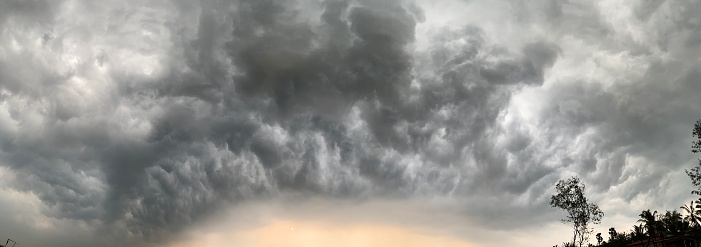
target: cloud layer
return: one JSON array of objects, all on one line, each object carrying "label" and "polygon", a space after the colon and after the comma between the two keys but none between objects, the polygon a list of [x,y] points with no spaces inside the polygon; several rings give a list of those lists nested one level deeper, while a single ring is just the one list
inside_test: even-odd
[{"label": "cloud layer", "polygon": [[[689,197],[682,171],[693,163],[689,149],[691,125],[699,116],[701,24],[693,18],[701,6],[690,0],[647,1],[638,3],[620,1],[445,1],[437,3],[402,1],[257,1],[163,1],[116,1],[98,5],[89,1],[6,1],[0,4],[0,162],[14,178],[3,188],[35,196],[43,206],[40,215],[54,222],[82,222],[108,241],[125,238],[133,243],[160,242],[217,212],[249,200],[318,198],[372,201],[377,199],[448,198],[458,214],[465,215],[482,227],[512,229],[557,220],[558,215],[546,203],[556,180],[575,174],[581,176],[607,215],[635,216],[636,210],[651,207],[675,208]],[[647,205],[623,203],[638,200]]]}]

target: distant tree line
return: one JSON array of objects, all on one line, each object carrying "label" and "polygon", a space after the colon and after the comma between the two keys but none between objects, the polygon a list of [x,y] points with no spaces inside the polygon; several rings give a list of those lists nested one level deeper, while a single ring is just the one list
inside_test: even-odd
[{"label": "distant tree line", "polygon": [[[556,186],[557,193],[551,197],[550,205],[568,211],[568,216],[562,221],[573,225],[573,242],[563,243],[563,247],[588,246],[603,246],[610,247],[629,246],[652,247],[665,246],[682,247],[701,246],[701,198],[692,201],[688,204],[680,207],[682,213],[675,210],[658,213],[658,211],[645,210],[640,213],[638,222],[631,230],[619,232],[613,227],[608,229],[608,240],[605,240],[601,233],[596,233],[596,245],[588,243],[588,236],[594,231],[587,225],[592,224],[599,224],[604,214],[596,204],[588,203],[584,193],[584,185],[576,176],[566,180],[560,180]],[[701,158],[699,164],[686,172],[695,188],[690,193],[701,196]],[[701,153],[701,120],[698,120],[695,124],[691,135],[696,138],[692,143],[692,153]]]}]

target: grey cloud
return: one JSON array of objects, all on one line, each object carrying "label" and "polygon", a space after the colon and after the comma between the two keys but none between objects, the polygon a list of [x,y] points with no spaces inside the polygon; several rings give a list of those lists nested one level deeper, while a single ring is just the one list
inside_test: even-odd
[{"label": "grey cloud", "polygon": [[146,169],[146,178],[144,186],[139,186],[137,190],[138,200],[129,204],[129,212],[135,219],[128,223],[133,233],[150,240],[156,240],[171,231],[182,229],[228,201],[236,201],[257,195],[259,196],[271,190],[271,186],[267,181],[265,171],[260,163],[256,162],[249,153],[238,156],[227,150],[222,150],[209,143],[193,144],[185,150],[180,150],[158,161],[152,166]]},{"label": "grey cloud", "polygon": [[[674,65],[653,64],[641,81],[617,90],[635,91],[635,97],[620,97],[617,91],[609,91],[585,82],[570,84],[563,88],[555,89],[559,94],[553,94],[552,104],[545,116],[551,129],[561,129],[566,132],[554,132],[558,135],[576,136],[588,129],[595,130],[596,137],[592,138],[592,144],[579,159],[585,172],[594,172],[594,167],[606,170],[605,177],[598,178],[594,188],[607,188],[626,179],[622,175],[626,154],[641,155],[647,159],[664,164],[685,164],[688,159],[685,146],[680,140],[686,139],[684,126],[670,125],[668,121],[674,119],[680,122],[693,122],[697,111],[689,108],[684,104],[677,104],[672,101],[658,101],[663,98],[683,97],[690,101],[693,95],[677,90],[694,90],[693,86],[687,85],[680,87],[658,87],[660,82],[683,85],[688,82],[686,75],[682,79],[670,80],[672,72],[661,72],[659,66],[665,67]],[[594,157],[609,159],[609,161],[594,166],[590,166]],[[658,181],[666,174],[660,173],[654,176]],[[689,68],[685,74],[693,74],[695,69]]]},{"label": "grey cloud", "polygon": [[559,48],[553,44],[549,44],[544,42],[527,44],[523,49],[524,59],[520,61],[501,61],[495,64],[482,67],[479,72],[481,76],[489,82],[494,84],[529,83],[542,83],[544,70],[552,66],[556,59]]},{"label": "grey cloud", "polygon": [[[469,209],[462,211],[488,227],[499,227],[499,223],[518,221],[509,227],[525,227],[527,221],[548,222],[558,217],[546,206],[548,190],[566,172],[581,174],[600,196],[629,179],[636,189],[613,196],[628,199],[644,194],[660,193],[653,183],[665,180],[666,170],[679,169],[690,159],[685,156],[687,129],[700,112],[694,108],[699,87],[695,24],[679,19],[666,23],[655,1],[641,4],[636,15],[641,24],[659,29],[654,40],[628,46],[628,38],[611,35],[619,29],[602,17],[603,11],[583,1],[511,1],[521,13],[506,22],[517,26],[510,32],[527,32],[530,24],[545,28],[545,36],[503,44],[488,24],[465,23],[436,30],[425,47],[416,48],[419,27],[431,17],[410,2],[363,1],[326,1],[320,6],[272,0],[198,4],[175,2],[159,6],[176,12],[171,23],[151,35],[166,52],[150,54],[161,59],[154,62],[145,55],[131,71],[109,70],[135,54],[120,55],[118,51],[87,52],[78,69],[57,72],[28,57],[0,60],[1,73],[2,102],[0,110],[1,162],[24,178],[13,186],[34,193],[53,210],[51,217],[89,222],[116,236],[156,242],[182,230],[217,211],[248,200],[297,196],[370,200],[380,197],[446,196]],[[591,59],[572,49],[575,43],[601,47],[606,54],[617,54],[645,65],[643,76],[627,75],[632,69],[611,68],[612,84],[584,75],[590,67],[576,61]],[[71,97],[55,97],[51,92],[102,84],[106,89],[89,91],[99,100],[74,102]],[[50,51],[70,42],[60,34],[46,42]],[[657,51],[688,55],[668,60],[657,58]],[[605,61],[596,61],[596,69],[616,66]],[[138,69],[153,64],[154,72],[138,74]],[[20,65],[36,68],[36,76],[22,71]],[[576,73],[562,67],[580,65],[584,72]],[[509,211],[506,221],[490,220]],[[639,157],[645,160],[638,167],[631,165]],[[134,50],[146,53],[147,49],[136,44]],[[516,103],[513,95],[527,94]]]},{"label": "grey cloud", "polygon": [[[318,24],[308,23],[297,17],[286,4],[273,1],[256,1],[237,4],[230,42],[222,44],[237,71],[230,76],[232,82],[202,83],[211,96],[203,96],[199,90],[160,91],[163,114],[157,117],[147,145],[138,149],[148,150],[131,161],[109,161],[108,175],[115,203],[114,217],[129,211],[134,217],[133,223],[144,236],[152,237],[163,229],[179,230],[218,207],[252,198],[279,193],[319,194],[333,197],[404,196],[428,194],[470,193],[457,187],[485,184],[499,184],[506,171],[504,152],[492,150],[493,142],[485,133],[509,101],[510,93],[509,84],[541,84],[544,71],[555,62],[558,47],[542,42],[526,45],[520,54],[503,49],[487,50],[479,28],[470,27],[436,42],[431,64],[420,64],[441,73],[434,78],[417,78],[426,88],[419,91],[412,89],[414,58],[408,49],[415,36],[416,14],[395,3],[356,3],[328,2]],[[197,40],[198,58],[191,68],[204,76],[186,74],[186,78],[206,78],[210,45],[212,37],[203,36],[214,24],[209,14],[202,14]],[[198,151],[202,145],[238,159],[230,173],[212,170],[217,162],[228,163],[212,153]],[[459,179],[464,169],[461,159],[472,156],[478,172]],[[441,47],[442,42],[453,42],[459,39],[474,40],[460,49]],[[483,59],[496,51],[501,58],[493,65]],[[237,177],[240,169],[257,171],[255,176]],[[507,70],[493,69],[487,77],[481,72],[500,64],[507,66]],[[433,142],[443,142],[450,150],[432,147]],[[122,163],[139,163],[132,169],[123,168]],[[167,158],[186,154],[186,161]],[[361,123],[360,130],[350,125],[349,120]],[[409,101],[414,94],[420,101]],[[529,180],[521,180],[527,189]],[[496,82],[492,77],[507,78]],[[464,147],[482,150],[473,152]],[[136,208],[127,206],[139,202]],[[168,85],[168,80],[157,83]]]},{"label": "grey cloud", "polygon": [[[124,225],[131,236],[157,241],[169,232],[181,230],[214,210],[240,201],[288,192],[362,198],[375,195],[408,196],[416,194],[451,194],[467,184],[496,183],[506,172],[505,152],[492,150],[493,141],[486,134],[510,99],[509,84],[540,84],[543,71],[554,62],[553,47],[537,43],[526,46],[521,54],[500,50],[501,59],[492,65],[483,59],[491,53],[476,26],[436,41],[431,63],[418,65],[437,70],[436,77],[418,78],[411,72],[416,63],[408,47],[414,40],[416,23],[422,19],[419,11],[393,3],[328,3],[318,26],[300,20],[281,2],[253,1],[237,4],[234,17],[222,17],[218,10],[203,9],[193,34],[186,30],[174,36],[194,41],[171,39],[183,51],[170,56],[183,56],[184,64],[174,61],[168,75],[154,79],[112,72],[117,95],[105,97],[91,112],[72,108],[68,103],[36,89],[46,82],[60,88],[92,66],[104,67],[119,62],[109,51],[94,55],[96,64],[87,63],[67,77],[52,76],[51,72],[40,72],[33,91],[15,90],[10,83],[2,86],[10,92],[8,102],[17,109],[10,117],[25,124],[3,148],[3,162],[27,177],[26,182],[17,182],[22,189],[36,193],[43,202],[57,210],[55,217],[97,222],[118,231]],[[53,111],[35,113],[43,118],[36,122],[14,99],[28,94],[51,103]],[[464,38],[473,41],[457,49],[441,46],[442,42],[453,42]],[[470,156],[478,170],[473,176],[460,160]],[[120,117],[100,112],[119,111],[121,106],[131,110]],[[425,85],[425,89],[417,90],[409,87],[414,79]],[[223,51],[229,56],[233,69],[218,55]],[[61,38],[49,41],[57,44],[68,41]],[[145,135],[139,124],[149,129]],[[463,182],[478,177],[485,179]],[[418,95],[418,101],[408,100]]]},{"label": "grey cloud", "polygon": [[[681,205],[682,201],[669,202],[664,200],[677,200],[677,196],[668,195],[661,183],[668,181],[671,173],[689,166],[693,160],[688,151],[688,130],[701,113],[691,107],[699,102],[695,95],[699,92],[695,77],[699,65],[686,55],[698,53],[698,47],[689,46],[688,37],[694,31],[680,31],[693,27],[682,22],[669,23],[666,16],[687,16],[684,11],[677,11],[677,7],[686,6],[688,2],[682,1],[667,2],[666,8],[659,8],[659,3],[649,1],[638,5],[636,11],[643,31],[649,35],[647,40],[633,41],[623,33],[619,36],[595,35],[590,37],[601,37],[595,43],[613,54],[622,53],[629,55],[630,63],[641,63],[645,65],[640,76],[615,74],[631,72],[626,70],[618,70],[608,75],[615,78],[611,84],[584,77],[564,77],[547,89],[544,110],[539,118],[541,128],[548,129],[546,136],[534,136],[529,145],[518,152],[522,157],[525,151],[540,155],[549,152],[530,150],[538,147],[539,139],[547,140],[550,146],[560,146],[572,164],[555,167],[559,172],[570,171],[586,175],[594,193],[602,193],[608,197],[614,196],[630,200],[641,197],[656,201],[644,206],[654,208],[677,203]],[[635,217],[635,211],[615,207],[611,213]],[[688,183],[685,177],[677,177],[673,183],[683,185]],[[572,35],[572,31],[560,28],[558,35]],[[611,32],[617,29],[611,24],[605,24]],[[657,57],[671,55],[673,59],[667,60]],[[639,52],[639,47],[647,47],[648,52]],[[657,42],[658,39],[669,40],[674,42]],[[656,54],[652,51],[661,51],[667,55]],[[599,64],[604,68],[611,64]],[[626,189],[618,189],[623,183]],[[591,38],[582,37],[585,41]],[[588,34],[584,32],[575,35]]]},{"label": "grey cloud", "polygon": [[0,6],[0,23],[8,21],[8,19],[13,19],[20,23],[39,23],[44,24],[50,21],[53,15],[53,8],[55,8],[50,1],[37,0],[21,1],[9,0],[11,1],[3,1]]},{"label": "grey cloud", "polygon": [[637,6],[638,7],[634,9],[635,11],[636,16],[642,20],[648,20],[652,14],[654,14],[658,9],[665,1],[659,0],[647,0],[645,1],[641,1],[641,4]]}]

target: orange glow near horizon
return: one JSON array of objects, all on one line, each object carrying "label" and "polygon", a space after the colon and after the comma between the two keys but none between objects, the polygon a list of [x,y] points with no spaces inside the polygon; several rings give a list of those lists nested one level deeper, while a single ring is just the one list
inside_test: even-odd
[{"label": "orange glow near horizon", "polygon": [[321,222],[295,222],[287,220],[275,220],[266,225],[259,228],[244,230],[237,230],[230,233],[221,232],[203,234],[185,241],[168,245],[168,247],[216,247],[233,246],[256,247],[294,247],[337,246],[341,247],[362,246],[400,246],[404,247],[423,246],[470,247],[475,246],[458,239],[428,234],[420,229],[397,227],[399,226],[362,224],[352,225],[339,225]]}]

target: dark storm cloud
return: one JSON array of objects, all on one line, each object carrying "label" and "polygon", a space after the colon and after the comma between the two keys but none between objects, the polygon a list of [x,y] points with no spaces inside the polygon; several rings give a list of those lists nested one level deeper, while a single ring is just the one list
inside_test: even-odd
[{"label": "dark storm cloud", "polygon": [[[103,229],[117,236],[157,240],[185,227],[219,208],[253,198],[264,198],[282,193],[364,198],[376,195],[409,196],[417,194],[445,195],[468,190],[457,187],[480,184],[495,184],[506,172],[505,152],[493,149],[494,139],[486,133],[509,101],[513,85],[541,84],[545,70],[557,59],[558,47],[542,42],[525,45],[521,51],[486,48],[480,27],[469,27],[450,32],[437,39],[428,54],[412,54],[416,23],[424,20],[420,8],[408,3],[353,2],[331,1],[319,6],[320,19],[304,19],[293,4],[274,1],[243,1],[232,5],[233,13],[224,13],[227,6],[203,6],[194,31],[182,30],[170,40],[178,45],[172,67],[161,78],[153,79],[122,73],[113,74],[118,95],[106,98],[96,108],[97,112],[63,111],[61,98],[40,95],[52,106],[50,113],[38,112],[42,119],[22,128],[15,141],[4,144],[3,162],[27,177],[25,182],[18,182],[21,189],[32,192],[58,213],[53,217],[102,222]],[[97,54],[97,66],[107,66],[118,61],[109,52]],[[436,71],[433,76],[418,77],[413,71],[417,58],[423,60],[419,67]],[[147,132],[124,125],[129,118],[136,120],[136,126],[150,126]],[[120,106],[129,109],[120,118],[99,112],[120,111]],[[463,159],[471,160],[477,171],[467,173]],[[30,114],[20,115],[14,121],[31,123]],[[457,49],[447,43],[471,40]],[[5,83],[13,97],[24,95]],[[54,78],[54,85],[59,88],[68,82]],[[424,84],[422,89],[412,87],[412,83]],[[499,58],[485,60],[492,53]],[[9,101],[18,111],[17,101]],[[59,39],[48,45],[66,41]]]},{"label": "dark storm cloud", "polygon": [[[152,119],[153,128],[147,140],[120,144],[109,150],[110,156],[101,156],[110,193],[105,202],[110,220],[117,220],[126,213],[134,218],[124,219],[132,232],[150,238],[184,227],[219,207],[249,199],[289,192],[336,197],[364,197],[375,194],[405,196],[417,194],[448,194],[465,185],[458,177],[465,157],[474,157],[478,175],[465,175],[470,184],[494,184],[505,174],[506,162],[502,152],[493,150],[494,140],[485,134],[509,100],[511,84],[542,84],[544,70],[553,65],[559,49],[552,44],[541,42],[526,45],[521,51],[513,52],[505,49],[485,50],[479,27],[468,27],[435,41],[438,45],[430,51],[432,59],[424,66],[439,71],[433,78],[416,78],[411,71],[416,62],[411,50],[420,11],[408,4],[370,2],[365,3],[330,2],[323,4],[319,21],[303,19],[289,3],[273,1],[244,1],[236,4],[231,18],[218,18],[216,13],[205,9],[199,19],[196,41],[185,53],[198,54],[187,64],[192,73],[174,75],[155,83],[158,94],[154,104],[160,105],[158,116]],[[236,71],[229,77],[221,74],[228,61],[215,59],[213,49],[224,49]],[[441,47],[441,43],[454,42],[462,39],[474,40],[461,48]],[[426,84],[419,90],[411,87],[413,79]],[[485,61],[488,53],[496,53],[500,59]],[[223,20],[231,21],[234,25],[225,29]],[[228,41],[220,42],[218,36],[232,37]],[[230,30],[231,36],[213,31]],[[443,142],[442,146],[434,146],[435,142]]]},{"label": "dark storm cloud", "polygon": [[49,1],[38,0],[22,1],[11,0],[7,1],[3,1],[0,5],[1,8],[0,13],[0,23],[6,22],[9,19],[19,22],[16,24],[23,23],[45,23],[51,20],[53,7]]},{"label": "dark storm cloud", "polygon": [[[550,81],[550,85],[525,98],[534,102],[518,101],[530,106],[524,111],[535,116],[536,129],[529,122],[511,122],[510,116],[500,120],[504,129],[497,130],[500,142],[473,147],[474,157],[495,165],[479,169],[485,174],[499,174],[505,187],[494,194],[501,195],[510,194],[527,198],[526,203],[516,208],[544,217],[530,218],[528,222],[552,219],[556,216],[545,213],[547,189],[561,173],[574,173],[587,178],[590,191],[605,204],[608,197],[615,196],[628,201],[638,198],[653,198],[659,203],[648,207],[674,207],[687,192],[681,191],[673,197],[665,184],[671,183],[688,184],[685,177],[671,177],[673,173],[687,167],[692,159],[688,151],[688,129],[701,113],[691,106],[699,104],[697,80],[698,63],[688,54],[697,54],[699,50],[690,40],[696,28],[683,17],[666,18],[686,13],[681,6],[693,8],[688,1],[674,1],[662,8],[648,2],[633,7],[637,11],[650,7],[647,19],[635,24],[650,35],[643,39],[636,37],[638,29],[628,30],[630,23],[607,22],[604,16],[607,10],[582,2],[541,1],[519,5],[522,12],[514,18],[552,27],[549,38],[560,46],[571,47],[570,41],[590,43],[603,49],[590,54],[582,54],[576,50],[552,49],[548,52],[567,58],[566,64],[576,60],[595,60],[597,66],[593,68],[578,62],[577,75],[559,76],[557,70],[552,71],[556,79]],[[499,79],[508,82],[508,75],[518,75],[519,70],[510,68],[516,62],[498,64],[482,73],[488,79]],[[484,215],[484,222],[491,222],[487,207],[497,202],[478,203],[470,202],[472,208]],[[638,206],[630,205],[636,209],[611,207],[607,213],[634,216]],[[586,76],[587,71],[604,71],[602,76]],[[491,71],[502,71],[503,77],[490,76]],[[512,200],[497,195],[495,201]],[[536,51],[527,56],[531,59],[538,57]],[[634,67],[621,69],[618,63]],[[665,53],[673,57],[660,58]],[[663,43],[658,39],[675,41]],[[471,185],[464,188],[480,188]]]},{"label": "dark storm cloud", "polygon": [[[643,197],[657,202],[644,207],[674,207],[685,192],[672,196],[665,185],[671,180],[682,185],[688,184],[685,177],[670,178],[671,174],[689,166],[692,159],[688,151],[688,129],[701,114],[699,110],[692,107],[701,103],[695,95],[699,93],[698,79],[693,79],[698,70],[699,63],[687,54],[698,54],[699,48],[689,41],[698,28],[693,24],[688,23],[685,8],[693,9],[695,5],[688,1],[667,1],[663,7],[656,1],[645,1],[631,6],[635,19],[622,23],[610,22],[606,24],[603,17],[595,21],[579,20],[577,25],[580,29],[573,30],[568,25],[573,18],[583,18],[579,13],[571,15],[555,28],[555,36],[578,37],[605,49],[578,59],[591,59],[597,62],[594,71],[605,71],[602,76],[563,76],[541,95],[546,97],[539,113],[539,127],[548,131],[538,131],[524,148],[517,146],[522,157],[528,151],[540,156],[549,152],[542,149],[537,151],[530,149],[537,146],[538,139],[547,140],[549,148],[560,147],[566,153],[554,152],[550,153],[561,157],[562,171],[571,171],[588,178],[589,188],[597,193],[606,193],[608,197],[615,195],[628,201]],[[572,3],[558,2],[557,6],[565,17],[568,11],[592,8],[589,16],[606,15],[607,8],[595,9],[585,3]],[[635,210],[612,208],[606,214],[624,214],[635,217]],[[563,56],[573,56],[577,51],[565,49]],[[637,69],[621,69],[618,64],[632,66]],[[580,69],[584,71],[590,69],[582,62]],[[618,54],[621,60],[607,54]],[[641,29],[625,29],[632,26]],[[512,138],[524,139],[518,135]]]},{"label": "dark storm cloud", "polygon": [[[226,3],[155,3],[128,16],[129,6],[77,4],[70,6],[86,13],[101,29],[86,28],[85,22],[56,19],[56,35],[36,27],[3,28],[3,50],[14,58],[0,58],[0,163],[18,174],[12,188],[33,193],[49,208],[50,217],[88,222],[117,239],[160,241],[223,208],[254,199],[316,196],[370,200],[380,197],[448,196],[456,199],[477,222],[494,228],[504,221],[489,221],[506,211],[528,213],[506,218],[548,222],[558,217],[546,210],[548,188],[567,172],[581,174],[595,192],[603,193],[628,181],[635,189],[616,192],[619,198],[632,199],[640,195],[661,196],[654,184],[668,178],[669,170],[681,168],[690,159],[683,155],[688,126],[698,117],[699,68],[698,25],[683,18],[665,19],[666,12],[692,4],[684,1],[659,2],[649,1],[633,6],[637,24],[654,30],[647,37],[606,21],[606,10],[582,1],[508,1],[513,19],[468,23],[426,31],[419,27],[430,20],[422,8],[410,2],[380,1],[326,1],[322,3],[263,0]],[[26,22],[23,16],[49,16],[60,7],[23,7],[36,2],[6,2],[21,14],[4,16],[0,23]],[[536,25],[548,33],[531,36],[527,32]],[[516,26],[513,31],[493,30],[500,24]],[[525,41],[507,40],[499,35],[523,36]],[[485,13],[504,10],[484,3]],[[97,43],[93,46],[77,47],[81,40]],[[34,56],[21,55],[34,48]],[[694,12],[681,11],[687,18]],[[27,44],[26,52],[18,42]]]}]

